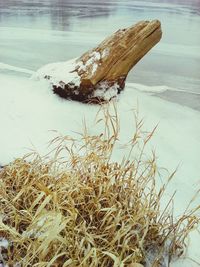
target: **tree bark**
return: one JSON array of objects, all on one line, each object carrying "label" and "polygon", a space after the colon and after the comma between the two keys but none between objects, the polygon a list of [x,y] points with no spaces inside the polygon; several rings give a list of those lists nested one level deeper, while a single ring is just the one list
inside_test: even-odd
[{"label": "tree bark", "polygon": [[106,39],[95,48],[83,54],[80,58],[70,61],[46,66],[38,71],[38,77],[42,77],[50,80],[52,84],[54,92],[62,97],[85,102],[96,102],[109,100],[121,92],[124,88],[126,78],[129,72],[148,51],[160,41],[162,34],[160,21],[155,20],[153,21],[142,21],[128,28],[119,30]]}]

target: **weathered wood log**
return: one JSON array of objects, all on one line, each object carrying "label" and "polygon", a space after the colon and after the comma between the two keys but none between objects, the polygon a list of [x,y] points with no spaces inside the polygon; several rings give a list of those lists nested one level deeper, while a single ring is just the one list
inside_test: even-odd
[{"label": "weathered wood log", "polygon": [[50,80],[53,87],[54,92],[62,97],[84,102],[93,101],[102,101],[109,100],[120,92],[124,88],[127,75],[132,68],[152,47],[158,43],[162,36],[161,25],[157,19],[153,21],[142,21],[133,26],[125,29],[119,30],[103,41],[100,45],[84,54],[79,58],[65,62],[50,64],[42,68],[37,73],[38,78],[45,78]]}]

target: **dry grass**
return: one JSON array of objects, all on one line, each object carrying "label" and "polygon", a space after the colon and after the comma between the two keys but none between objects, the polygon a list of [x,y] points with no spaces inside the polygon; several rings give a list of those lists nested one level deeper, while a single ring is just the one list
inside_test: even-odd
[{"label": "dry grass", "polygon": [[[0,206],[1,210],[0,223],[0,235],[6,238],[10,243],[5,260],[11,267],[18,262],[18,266],[57,266],[110,267],[137,266],[133,263],[140,263],[146,266],[162,266],[165,257],[169,262],[172,256],[179,256],[184,252],[185,242],[189,232],[198,224],[199,220],[195,215],[195,210],[186,212],[181,218],[175,220],[169,211],[170,203],[166,204],[166,209],[161,211],[160,202],[166,188],[166,184],[157,191],[156,186],[157,167],[154,153],[148,160],[144,152],[145,147],[153,133],[142,134],[142,121],[136,120],[136,131],[130,143],[130,154],[119,163],[112,162],[111,158],[115,144],[118,140],[119,130],[119,124],[117,114],[113,116],[107,108],[104,112],[104,132],[97,136],[90,136],[84,126],[84,131],[79,140],[74,140],[68,137],[59,137],[54,139],[51,144],[54,148],[54,158],[48,161],[35,154],[33,159],[18,159],[7,166],[0,172]],[[130,160],[136,148],[139,152],[134,160]],[[63,153],[68,153],[67,160],[62,157]],[[171,175],[166,183],[168,183],[173,175]]]}]

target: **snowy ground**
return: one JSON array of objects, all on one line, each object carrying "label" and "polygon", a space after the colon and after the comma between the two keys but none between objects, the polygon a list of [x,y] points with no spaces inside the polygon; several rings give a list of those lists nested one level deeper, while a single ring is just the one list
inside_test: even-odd
[{"label": "snowy ground", "polygon": [[[84,117],[92,135],[100,130],[98,127],[94,127],[94,122],[98,107],[61,99],[52,93],[46,81],[37,81],[29,79],[30,75],[29,70],[14,68],[10,66],[1,65],[0,78],[0,83],[1,87],[0,94],[1,133],[0,144],[0,165],[3,165],[11,161],[15,158],[23,155],[33,149],[43,154],[47,151],[47,142],[59,134],[76,136],[76,132],[81,132]],[[128,142],[133,133],[134,129],[134,119],[132,110],[138,108],[140,117],[144,117],[145,123],[144,130],[152,130],[155,125],[159,124],[155,134],[148,149],[155,149],[159,166],[168,168],[171,173],[178,166],[177,174],[168,189],[168,194],[172,195],[175,190],[177,190],[176,196],[175,213],[177,215],[184,210],[191,198],[199,187],[200,183],[200,169],[199,162],[200,140],[199,136],[200,130],[200,113],[192,109],[157,98],[141,91],[154,91],[163,90],[167,88],[149,87],[138,84],[129,83],[117,101],[117,107],[120,118],[121,125],[120,144]],[[199,243],[200,238],[199,234],[193,233],[190,244],[189,251],[189,256],[195,260],[200,262]],[[187,259],[182,262],[177,262],[172,266],[199,266]],[[120,149],[115,151],[114,159],[118,159],[126,152]]]}]

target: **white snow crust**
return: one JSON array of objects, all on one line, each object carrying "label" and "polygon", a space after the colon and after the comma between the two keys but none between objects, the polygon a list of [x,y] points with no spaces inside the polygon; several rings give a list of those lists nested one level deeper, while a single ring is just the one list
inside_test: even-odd
[{"label": "white snow crust", "polygon": [[71,60],[63,62],[51,63],[46,65],[41,68],[35,73],[32,75],[32,79],[40,80],[41,79],[47,78],[53,84],[59,86],[70,83],[76,86],[80,86],[80,77],[75,69],[77,68],[76,58]]},{"label": "white snow crust", "polygon": [[[58,86],[64,87],[65,84],[69,84],[69,82],[72,86],[78,86],[80,85],[81,79],[77,71],[85,71],[88,66],[91,66],[91,77],[95,73],[98,67],[98,61],[100,60],[101,56],[99,52],[94,51],[90,53],[89,58],[84,64],[81,60],[77,61],[77,58],[72,59],[64,62],[51,63],[44,66],[40,68],[37,72],[33,73],[32,78],[36,80],[40,80],[45,78],[50,81],[51,84]],[[1,68],[1,63],[0,65],[0,70]],[[23,69],[20,71],[23,72]]]},{"label": "white snow crust", "polygon": [[83,61],[76,62],[78,63],[77,64],[79,71],[85,71],[89,65],[92,69],[91,73],[91,77],[96,72],[99,62],[99,61],[101,58],[101,54],[99,52],[95,51],[94,51],[89,54],[89,58],[84,64]]},{"label": "white snow crust", "polygon": [[93,97],[99,97],[101,99],[105,99],[103,100],[108,101],[114,97],[116,97],[118,94],[119,85],[116,83],[113,85],[109,87],[107,81],[104,81],[100,83],[98,89],[95,90],[92,96]]}]

